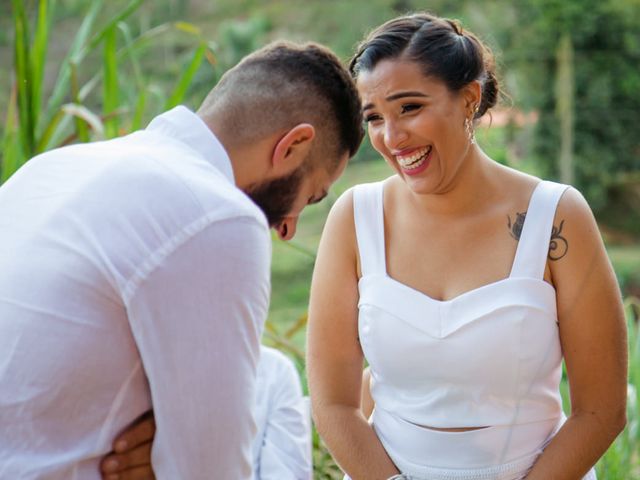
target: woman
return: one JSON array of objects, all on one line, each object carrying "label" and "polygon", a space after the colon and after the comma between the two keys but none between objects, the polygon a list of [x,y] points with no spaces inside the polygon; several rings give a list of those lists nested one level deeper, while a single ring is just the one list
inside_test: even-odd
[{"label": "woman", "polygon": [[[321,241],[312,283],[308,337],[308,377],[316,426],[340,466],[354,480],[398,478],[425,479],[595,479],[592,467],[625,425],[626,371],[625,323],[618,287],[590,209],[578,191],[527,175],[493,162],[474,141],[474,123],[494,107],[499,92],[491,54],[472,33],[463,30],[454,22],[422,13],[392,20],[375,30],[359,47],[349,66],[358,84],[371,143],[396,173],[383,182],[359,186],[345,193],[332,208]],[[371,370],[371,393],[376,407],[368,423],[360,409],[360,387],[365,357]],[[559,386],[563,356],[571,388],[571,414],[567,420],[562,413]]]}]

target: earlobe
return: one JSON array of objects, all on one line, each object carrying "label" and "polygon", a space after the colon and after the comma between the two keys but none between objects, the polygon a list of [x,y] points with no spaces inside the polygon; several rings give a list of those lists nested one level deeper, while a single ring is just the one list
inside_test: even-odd
[{"label": "earlobe", "polygon": [[277,142],[273,151],[272,160],[272,168],[280,172],[288,172],[298,167],[308,156],[315,137],[315,129],[313,125],[306,123],[302,123],[295,126],[285,133]]}]

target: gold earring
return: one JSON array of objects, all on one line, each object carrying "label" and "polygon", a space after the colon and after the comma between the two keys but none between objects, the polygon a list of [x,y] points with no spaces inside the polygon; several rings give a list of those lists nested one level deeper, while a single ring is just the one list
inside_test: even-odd
[{"label": "gold earring", "polygon": [[475,144],[475,134],[473,126],[473,123],[471,118],[467,117],[465,120],[464,125],[465,130],[467,134],[470,144]]},{"label": "gold earring", "polygon": [[476,104],[472,106],[472,112],[470,116],[465,119],[464,127],[467,133],[470,144],[476,144],[475,137],[475,131],[473,123],[475,116],[479,110],[480,104]]}]

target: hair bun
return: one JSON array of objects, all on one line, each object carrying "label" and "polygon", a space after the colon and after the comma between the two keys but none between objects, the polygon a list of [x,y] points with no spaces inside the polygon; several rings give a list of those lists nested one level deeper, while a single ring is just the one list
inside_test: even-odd
[{"label": "hair bun", "polygon": [[480,118],[491,108],[497,104],[499,92],[499,84],[493,68],[487,68],[485,78],[482,84],[482,96],[480,106],[474,118]]}]

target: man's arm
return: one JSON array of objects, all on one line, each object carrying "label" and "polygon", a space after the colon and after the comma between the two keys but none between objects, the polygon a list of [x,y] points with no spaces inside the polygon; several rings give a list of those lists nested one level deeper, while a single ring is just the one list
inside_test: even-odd
[{"label": "man's arm", "polygon": [[155,419],[152,410],[142,415],[131,424],[113,440],[113,450],[100,461],[100,469],[103,480],[156,480],[151,465],[151,447],[155,432]]},{"label": "man's arm", "polygon": [[252,217],[217,221],[205,227],[199,233],[179,242],[150,267],[148,273],[142,272],[127,305],[131,326],[149,382],[157,430],[152,451],[153,467],[158,480],[182,478],[209,480],[213,478],[249,479],[251,474],[250,448],[255,429],[252,413],[260,334],[268,309],[270,252],[270,241],[267,229]]}]

